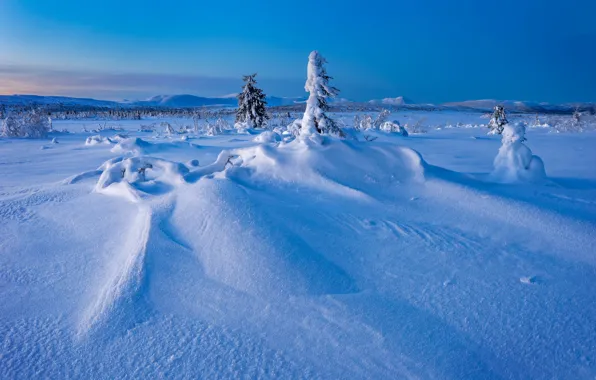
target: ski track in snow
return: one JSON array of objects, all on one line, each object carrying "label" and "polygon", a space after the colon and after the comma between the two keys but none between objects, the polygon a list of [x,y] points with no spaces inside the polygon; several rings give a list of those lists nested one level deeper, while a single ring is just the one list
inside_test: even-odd
[{"label": "ski track in snow", "polygon": [[[562,199],[570,208],[554,209],[550,203],[530,203],[523,193],[516,197],[473,179],[426,164],[419,164],[406,152],[399,164],[413,175],[387,176],[392,164],[355,179],[338,170],[341,160],[300,175],[292,172],[291,160],[266,147],[228,167],[225,154],[213,162],[220,148],[179,183],[168,177],[92,193],[92,188],[104,171],[81,167],[47,185],[2,188],[0,195],[0,231],[10,238],[0,244],[0,298],[11,302],[10,316],[0,318],[0,375],[5,378],[61,377],[354,378],[593,378],[596,373],[595,298],[591,289],[595,282],[595,225],[589,210],[575,218],[571,212],[576,203],[595,204],[590,192],[578,190],[577,198],[538,187],[544,198]],[[62,216],[86,211],[67,208],[91,201],[97,229],[89,235],[105,238],[82,246],[80,253],[68,241],[84,241],[86,233],[67,220],[55,225],[48,222],[57,209]],[[35,240],[27,226],[49,226],[43,237],[56,237],[44,251]],[[187,151],[178,143],[175,149],[163,149],[164,158],[173,159]],[[41,301],[44,291],[55,297],[56,308]],[[374,145],[379,157],[392,158],[384,145]],[[249,140],[225,138],[227,142],[252,144]],[[113,237],[108,221],[119,220]],[[347,146],[348,151],[358,155],[360,146]],[[153,144],[152,154],[161,155],[159,144]],[[101,216],[104,205],[113,214]],[[349,172],[360,176],[357,164]],[[19,310],[39,309],[30,315]],[[103,158],[100,147],[92,153]],[[198,150],[190,147],[189,158]]]}]

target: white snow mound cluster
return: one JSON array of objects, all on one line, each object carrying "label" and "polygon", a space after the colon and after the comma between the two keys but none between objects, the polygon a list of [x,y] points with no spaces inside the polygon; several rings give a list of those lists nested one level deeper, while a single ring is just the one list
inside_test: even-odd
[{"label": "white snow mound cluster", "polygon": [[543,162],[540,157],[533,155],[531,150],[524,144],[526,127],[524,123],[517,123],[514,125],[506,124],[502,133],[502,145],[494,161],[494,169],[491,175],[493,179],[498,182],[510,183],[517,182],[534,182],[542,180],[546,178],[545,168]]}]

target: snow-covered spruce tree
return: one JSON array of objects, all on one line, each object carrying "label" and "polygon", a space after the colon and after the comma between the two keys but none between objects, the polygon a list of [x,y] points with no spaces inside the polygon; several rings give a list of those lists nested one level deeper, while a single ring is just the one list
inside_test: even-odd
[{"label": "snow-covered spruce tree", "polygon": [[503,132],[504,126],[508,124],[508,121],[506,116],[504,107],[499,105],[494,107],[494,111],[492,116],[489,122],[488,126],[490,129],[489,134],[500,134]]},{"label": "snow-covered spruce tree", "polygon": [[344,133],[334,120],[328,117],[325,112],[329,109],[327,102],[327,98],[334,97],[339,93],[338,89],[330,85],[329,81],[333,78],[328,75],[324,66],[327,61],[316,51],[312,51],[309,56],[309,60],[307,68],[307,80],[305,84],[305,90],[310,93],[302,121],[301,135],[308,136],[316,133],[320,133],[334,134],[344,138]]},{"label": "snow-covered spruce tree", "polygon": [[266,97],[262,90],[256,87],[256,82],[255,78],[257,74],[256,73],[251,75],[247,75],[242,78],[245,84],[241,93],[237,95],[238,103],[238,109],[236,113],[236,123],[246,123],[248,127],[255,128],[263,128],[266,121],[269,117],[266,111]]}]

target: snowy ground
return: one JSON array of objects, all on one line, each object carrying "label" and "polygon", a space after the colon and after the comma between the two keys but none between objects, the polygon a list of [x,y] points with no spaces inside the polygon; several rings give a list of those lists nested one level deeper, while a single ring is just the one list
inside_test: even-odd
[{"label": "snowy ground", "polygon": [[[83,124],[93,128],[91,121],[60,121],[53,126],[77,132],[57,135],[58,144],[37,140],[0,139],[0,378],[9,378],[349,378],[477,378],[594,379],[596,371],[596,133],[556,134],[544,129],[529,129],[526,143],[544,162],[548,179],[538,183],[498,184],[489,175],[501,141],[480,128],[449,128],[406,137],[378,133],[375,142],[335,141],[323,146],[301,144],[257,144],[249,134],[228,134],[212,137],[153,139],[150,133],[137,132],[139,121],[114,122],[144,140],[84,145],[91,133],[80,133]],[[473,114],[456,121],[457,114],[424,114],[433,123],[487,123]],[[138,170],[151,164],[142,182]]]}]

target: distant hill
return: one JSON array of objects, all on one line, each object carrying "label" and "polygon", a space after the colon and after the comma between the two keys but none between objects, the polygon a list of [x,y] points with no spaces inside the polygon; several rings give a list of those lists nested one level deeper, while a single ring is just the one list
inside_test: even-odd
[{"label": "distant hill", "polygon": [[[51,105],[105,107],[109,108],[124,107],[154,107],[175,108],[214,107],[237,107],[236,93],[218,97],[203,97],[186,94],[179,95],[159,95],[143,100],[125,100],[120,102],[85,98],[79,98],[56,96],[22,95],[0,95],[0,105]],[[497,105],[504,105],[507,111],[511,112],[532,113],[572,113],[578,106],[581,111],[595,110],[596,103],[578,103],[556,104],[522,101],[486,99],[444,103],[439,105],[427,104],[418,104],[403,96],[393,98],[375,99],[363,103],[354,102],[344,98],[331,99],[330,103],[337,106],[353,104],[366,104],[378,107],[401,107],[413,110],[445,110],[489,112]],[[269,107],[288,106],[304,104],[308,97],[281,97],[271,96],[266,99]]]},{"label": "distant hill", "polygon": [[485,111],[490,111],[497,105],[503,105],[505,109],[511,112],[530,113],[568,113],[573,112],[577,107],[581,110],[593,109],[596,105],[595,103],[576,103],[554,104],[543,102],[505,100],[485,99],[483,100],[473,100],[458,102],[451,102],[442,104],[441,106],[451,109]]},{"label": "distant hill", "polygon": [[79,98],[56,96],[23,95],[0,95],[0,104],[9,105],[35,105],[62,104],[67,106],[80,105],[85,106],[108,107],[115,107],[121,104],[118,102],[92,99],[88,98]]},{"label": "distant hill", "polygon": [[185,94],[180,95],[161,95],[155,96],[149,99],[129,103],[130,105],[139,106],[151,106],[173,108],[187,108],[205,106],[234,106],[238,103],[234,97],[216,98],[201,97]]},{"label": "distant hill", "polygon": [[[209,106],[236,107],[237,103],[236,94],[231,94],[220,97],[201,97],[193,95],[183,94],[185,95],[159,95],[146,100],[128,102],[127,105],[138,106],[148,106],[174,108],[187,108]],[[271,97],[265,98],[269,106],[277,106],[290,105],[305,101],[306,98],[288,98],[271,96]]]}]

